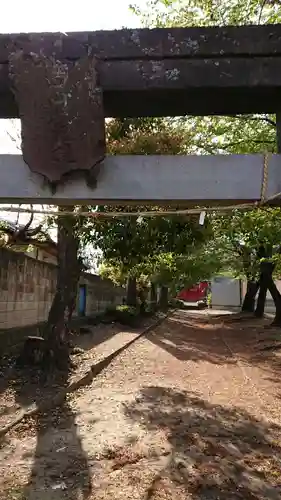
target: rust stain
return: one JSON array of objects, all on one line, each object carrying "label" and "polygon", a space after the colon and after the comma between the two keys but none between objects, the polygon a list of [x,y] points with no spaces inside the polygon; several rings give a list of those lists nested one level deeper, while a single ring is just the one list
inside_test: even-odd
[{"label": "rust stain", "polygon": [[31,170],[43,174],[50,182],[58,182],[64,174],[74,170],[80,170],[89,171],[105,157],[105,135],[102,93],[98,81],[97,61],[93,56],[87,56],[72,64],[57,60],[53,57],[46,57],[40,53],[18,51],[10,55],[10,73],[13,83],[22,121],[22,145],[23,157]]}]

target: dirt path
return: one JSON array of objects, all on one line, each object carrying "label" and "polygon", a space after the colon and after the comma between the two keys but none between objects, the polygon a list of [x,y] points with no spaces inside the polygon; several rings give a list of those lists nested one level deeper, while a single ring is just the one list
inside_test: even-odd
[{"label": "dirt path", "polygon": [[55,393],[70,382],[78,380],[90,370],[92,365],[98,363],[130,342],[138,337],[145,327],[152,323],[149,319],[139,328],[134,329],[126,328],[114,323],[105,325],[103,324],[93,326],[87,325],[81,329],[86,331],[86,334],[76,335],[72,337],[73,344],[76,349],[79,348],[78,354],[73,356],[72,359],[75,364],[75,368],[72,372],[70,377],[63,376],[63,380],[59,382],[57,380],[51,381],[47,384],[39,384],[37,372],[27,374],[23,371],[19,370],[15,370],[13,366],[7,365],[4,369],[0,370],[0,429],[14,421],[19,414],[25,409],[42,404],[47,400],[52,400]]},{"label": "dirt path", "polygon": [[104,372],[97,377],[91,387],[79,391],[50,415],[42,415],[9,435],[1,450],[0,499],[14,500],[111,499],[154,500],[175,499],[226,500],[239,499],[252,500],[279,499],[281,495],[281,389],[280,381],[281,361],[277,351],[261,351],[263,343],[257,343],[257,337],[264,335],[265,329],[254,322],[230,323],[203,315],[194,316],[182,311],[174,313],[172,317],[120,355]]}]

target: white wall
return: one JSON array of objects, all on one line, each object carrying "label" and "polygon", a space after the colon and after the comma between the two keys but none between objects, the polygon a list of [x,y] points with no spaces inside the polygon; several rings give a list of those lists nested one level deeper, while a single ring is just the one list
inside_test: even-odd
[{"label": "white wall", "polygon": [[239,279],[231,278],[220,276],[213,279],[211,283],[212,303],[212,307],[240,307],[241,303],[241,284]]}]

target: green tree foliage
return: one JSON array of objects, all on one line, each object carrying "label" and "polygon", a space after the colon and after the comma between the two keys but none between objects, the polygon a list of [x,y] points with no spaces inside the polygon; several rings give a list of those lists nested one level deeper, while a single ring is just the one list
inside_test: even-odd
[{"label": "green tree foliage", "polygon": [[267,251],[267,255],[272,254],[271,260],[277,264],[276,272],[280,272],[279,265],[279,246],[281,242],[281,209],[278,207],[270,207],[246,211],[235,210],[227,217],[217,214],[213,217],[212,226],[216,237],[215,241],[219,244],[225,255],[225,263],[235,276],[253,280],[258,279],[260,268],[260,263],[262,258],[259,254],[259,249],[262,245]]},{"label": "green tree foliage", "polygon": [[[94,225],[86,237],[90,242],[101,249],[105,260],[102,269],[103,274],[115,276],[114,280],[121,281],[125,276],[138,278],[139,282],[152,276],[159,281],[164,272],[160,264],[164,260],[168,267],[169,255],[185,255],[191,252],[208,237],[208,228],[202,228],[198,223],[198,219],[194,220],[185,216],[171,216],[157,215],[153,217],[117,217],[113,218],[99,217],[94,220]],[[127,120],[114,120],[110,121],[107,128],[108,150],[111,154],[181,154],[189,150],[189,133],[181,123],[162,119],[129,119]],[[124,212],[153,210],[157,212],[164,209],[160,207],[132,206],[122,206],[116,207],[104,206],[99,208],[99,212],[108,211],[117,211]]]},{"label": "green tree foliage", "polygon": [[[134,217],[124,217],[113,219],[106,219],[100,218],[96,220],[94,232],[92,239],[102,250],[105,258],[112,261],[118,261],[122,264],[124,271],[135,270],[136,266],[141,263],[147,257],[153,256],[157,253],[171,252],[184,253],[194,245],[203,241],[207,231],[202,230],[198,224],[191,221],[186,217],[176,216],[170,217],[156,216],[154,217],[145,217],[139,220]],[[124,210],[130,211],[129,207],[124,207]]]},{"label": "green tree foliage", "polygon": [[[141,18],[143,26],[152,27],[184,27],[217,26],[270,23],[281,23],[281,6],[277,2],[254,0],[250,0],[246,3],[242,0],[232,0],[225,2],[217,0],[149,0],[143,10],[134,5],[130,8]],[[184,126],[189,136],[189,153],[204,154],[233,153],[255,153],[269,151],[273,153],[276,149],[275,116],[265,114],[257,115],[226,117],[185,117],[180,120],[182,126]]]},{"label": "green tree foliage", "polygon": [[148,0],[143,10],[136,5],[132,5],[131,8],[142,20],[144,26],[149,27],[202,26],[246,25],[257,24],[271,24],[280,22],[281,14],[278,0],[274,1],[268,0],[263,1],[257,0],[250,0],[246,2],[243,0],[230,0],[226,2],[222,0]]},{"label": "green tree foliage", "polygon": [[[280,215],[279,209],[255,210],[243,212],[239,210],[227,215],[214,214],[210,217],[214,235],[212,242],[214,252],[221,257],[221,268],[238,276],[243,276],[250,280],[258,279],[260,274],[260,267],[265,253],[274,261],[275,273],[279,274],[279,252],[275,250],[280,240],[280,234],[279,227]],[[279,23],[281,19],[281,7],[279,1],[265,1],[251,0],[245,3],[241,0],[232,0],[225,2],[218,0],[149,0],[143,10],[133,6],[132,10],[140,17],[144,26],[151,27],[193,27],[260,24],[271,23]],[[226,117],[184,117],[180,119],[181,126],[188,131],[190,146],[189,151],[198,154],[232,154],[276,152],[276,120],[274,115],[263,114]],[[207,244],[201,251],[207,251]],[[262,246],[266,252],[260,252]]]}]

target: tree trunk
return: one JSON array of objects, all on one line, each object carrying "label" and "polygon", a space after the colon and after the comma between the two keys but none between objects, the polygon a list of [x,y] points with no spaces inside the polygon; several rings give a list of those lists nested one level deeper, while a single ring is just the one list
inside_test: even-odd
[{"label": "tree trunk", "polygon": [[258,318],[262,318],[264,315],[265,304],[267,291],[268,286],[267,285],[267,280],[265,275],[264,272],[261,272],[260,279],[260,285],[259,292],[256,309],[255,310],[255,316]]},{"label": "tree trunk", "polygon": [[275,313],[275,317],[272,323],[272,325],[278,326],[281,327],[281,295],[275,284],[271,272],[271,276],[269,278],[268,284],[268,288],[274,301],[275,306],[276,310]]},{"label": "tree trunk", "polygon": [[[53,365],[64,368],[69,362],[69,323],[73,313],[77,290],[81,269],[78,259],[78,253],[79,241],[74,231],[75,219],[70,216],[60,216],[58,219],[58,260],[57,283],[55,296],[50,310],[46,327],[44,331],[44,337],[46,341],[46,356],[48,361],[48,365]],[[60,207],[60,211],[64,211],[64,207]],[[72,207],[67,207],[68,212]]]},{"label": "tree trunk", "polygon": [[254,313],[255,309],[255,298],[259,288],[259,282],[255,281],[248,280],[247,283],[247,288],[246,292],[242,306],[242,312],[245,312]]},{"label": "tree trunk", "polygon": [[152,310],[156,308],[157,302],[157,289],[155,283],[151,282],[150,285],[150,306]]},{"label": "tree trunk", "polygon": [[159,308],[162,310],[167,310],[168,306],[168,294],[169,290],[167,286],[161,286],[160,292],[159,303]]},{"label": "tree trunk", "polygon": [[257,307],[255,315],[258,317],[262,317],[264,312],[266,296],[267,289],[269,289],[273,299],[275,306],[276,310],[274,319],[273,324],[277,326],[281,326],[281,295],[277,288],[275,284],[272,276],[275,266],[272,262],[261,262],[261,270],[260,291],[259,298],[262,290],[262,296],[259,304],[259,299],[258,301]]},{"label": "tree trunk", "polygon": [[136,307],[137,305],[137,288],[136,277],[132,276],[131,275],[128,279],[127,284],[127,294],[126,301],[128,306],[131,306]]},{"label": "tree trunk", "polygon": [[140,289],[138,294],[140,302],[140,314],[145,314],[146,310],[146,301],[147,295],[145,291],[146,290]]}]

